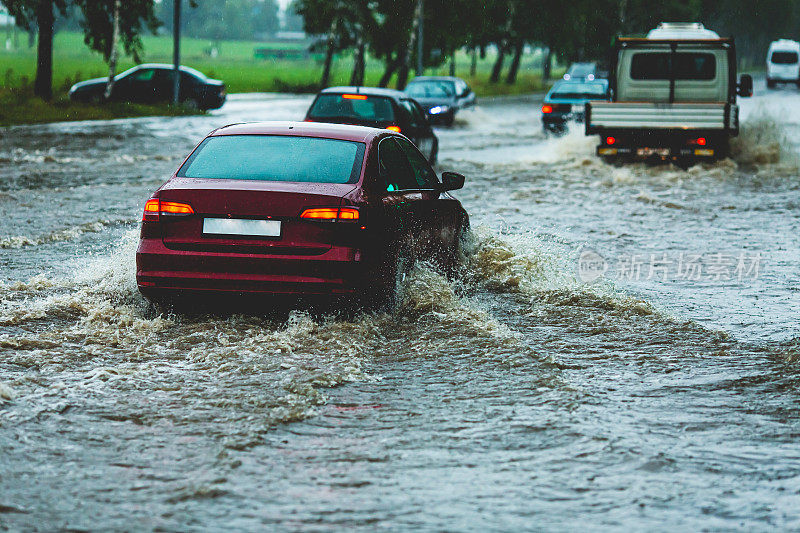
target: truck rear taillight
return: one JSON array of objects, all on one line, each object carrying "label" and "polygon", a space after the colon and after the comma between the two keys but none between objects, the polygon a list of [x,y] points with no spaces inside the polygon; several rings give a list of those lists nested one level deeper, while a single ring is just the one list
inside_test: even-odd
[{"label": "truck rear taillight", "polygon": [[609,136],[605,138],[605,143],[610,146],[616,144],[617,140],[616,138],[612,136]]},{"label": "truck rear taillight", "polygon": [[549,114],[553,112],[553,107],[550,105],[543,105],[542,108],[542,113],[545,114]]},{"label": "truck rear taillight", "polygon": [[391,125],[384,128],[386,129],[394,132],[401,133],[401,128],[397,126],[393,125]]},{"label": "truck rear taillight", "polygon": [[194,214],[193,208],[188,204],[176,202],[168,202],[157,199],[150,199],[145,204],[142,221],[159,221],[160,215],[189,215]]}]

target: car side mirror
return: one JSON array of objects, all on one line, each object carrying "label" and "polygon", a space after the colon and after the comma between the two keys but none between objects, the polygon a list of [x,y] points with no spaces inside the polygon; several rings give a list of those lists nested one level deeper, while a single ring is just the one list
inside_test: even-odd
[{"label": "car side mirror", "polygon": [[444,172],[441,177],[442,177],[442,191],[446,191],[455,190],[463,188],[465,181],[465,176],[461,174],[454,172]]},{"label": "car side mirror", "polygon": [[737,95],[744,97],[751,97],[753,94],[753,81],[752,76],[747,74],[743,74],[740,78],[739,84],[737,86]]}]

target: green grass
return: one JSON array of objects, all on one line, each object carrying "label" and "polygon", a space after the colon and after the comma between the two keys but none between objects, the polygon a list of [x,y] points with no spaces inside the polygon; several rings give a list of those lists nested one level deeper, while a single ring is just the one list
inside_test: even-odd
[{"label": "green grass", "polygon": [[[54,41],[54,101],[51,105],[33,100],[28,89],[35,75],[36,49],[27,47],[26,35],[20,35],[20,47],[15,50],[0,50],[0,124],[133,116],[141,114],[184,114],[184,110],[173,110],[165,106],[104,105],[100,106],[68,104],[65,94],[74,82],[90,78],[107,76],[108,68],[101,55],[90,51],[84,43],[82,34],[75,32],[58,32]],[[182,42],[182,63],[195,68],[209,76],[224,80],[230,93],[245,92],[313,92],[317,90],[322,68],[318,59],[255,59],[255,48],[293,49],[302,48],[297,44],[245,41],[228,41],[216,42],[202,39],[184,38]],[[508,86],[504,81],[492,85],[488,81],[494,58],[491,54],[478,62],[475,76],[469,76],[471,59],[465,54],[458,54],[456,75],[465,78],[479,96],[530,93],[546,89],[539,72],[539,58],[529,54],[524,56],[517,83]],[[170,36],[144,36],[143,61],[171,63],[172,59],[172,40]],[[331,84],[348,84],[353,62],[352,54],[341,54],[336,56],[333,66]],[[367,58],[365,85],[376,85],[383,72],[384,63],[373,58]],[[118,68],[120,72],[134,65],[132,58],[122,57]],[[438,69],[426,69],[426,75],[446,74],[450,71],[446,65]],[[206,51],[213,46],[219,51],[217,57],[210,57]],[[8,109],[9,105],[25,109]]]},{"label": "green grass", "polygon": [[102,120],[146,116],[181,116],[201,113],[199,111],[181,106],[128,104],[122,103],[110,103],[103,105],[95,105],[72,103],[65,97],[61,96],[48,103],[34,96],[31,86],[20,88],[0,88],[0,127],[21,124],[27,124],[84,120]]}]

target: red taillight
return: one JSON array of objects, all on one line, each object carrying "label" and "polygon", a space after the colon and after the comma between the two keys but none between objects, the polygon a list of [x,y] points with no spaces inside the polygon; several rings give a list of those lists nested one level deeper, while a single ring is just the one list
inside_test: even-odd
[{"label": "red taillight", "polygon": [[142,221],[157,221],[159,213],[159,199],[151,199],[146,202],[142,219]]},{"label": "red taillight", "polygon": [[543,105],[542,108],[542,113],[547,114],[549,114],[553,112],[553,107],[550,105]]},{"label": "red taillight", "polygon": [[359,210],[352,208],[342,208],[339,213],[339,220],[347,220],[354,221],[359,219]]},{"label": "red taillight", "polygon": [[605,139],[607,145],[614,145],[617,141],[615,137],[610,136]]},{"label": "red taillight", "polygon": [[194,214],[193,208],[188,204],[176,202],[162,202],[158,199],[151,199],[146,202],[142,219],[142,221],[158,221],[160,215],[189,215]]},{"label": "red taillight", "polygon": [[397,126],[391,125],[392,126],[387,126],[385,129],[389,130],[394,132],[401,133],[401,128]]},{"label": "red taillight", "polygon": [[700,146],[705,146],[707,143],[707,139],[701,137],[696,140],[696,144]]},{"label": "red taillight", "polygon": [[301,218],[313,220],[340,221],[355,221],[359,220],[359,211],[354,208],[312,208],[306,209],[301,213]]},{"label": "red taillight", "polygon": [[343,99],[354,100],[367,100],[367,96],[365,95],[345,94],[343,94],[342,97]]}]

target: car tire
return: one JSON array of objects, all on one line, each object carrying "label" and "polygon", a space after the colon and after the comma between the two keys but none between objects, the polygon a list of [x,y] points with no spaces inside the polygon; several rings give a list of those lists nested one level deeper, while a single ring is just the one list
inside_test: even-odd
[{"label": "car tire", "polygon": [[368,311],[390,311],[394,309],[397,299],[397,289],[404,276],[408,271],[408,261],[404,259],[408,255],[399,250],[399,243],[395,241],[387,245],[386,254],[372,265],[367,271],[363,286],[357,291],[356,300],[356,307]]},{"label": "car tire", "polygon": [[451,127],[454,125],[455,119],[455,113],[451,113],[444,117],[443,121],[443,125],[447,127]]},{"label": "car tire", "polygon": [[769,89],[773,89],[776,87],[776,83],[774,80],[768,79],[767,80],[767,88]]},{"label": "car tire", "polygon": [[472,236],[470,226],[469,218],[466,213],[458,231],[454,245],[447,259],[447,263],[444,267],[446,276],[451,280],[456,279],[463,273],[467,257],[471,254],[473,247]]},{"label": "car tire", "polygon": [[183,101],[182,104],[185,108],[192,110],[201,110],[202,108],[201,104],[200,104],[199,100],[198,100],[194,98],[190,98]]}]

